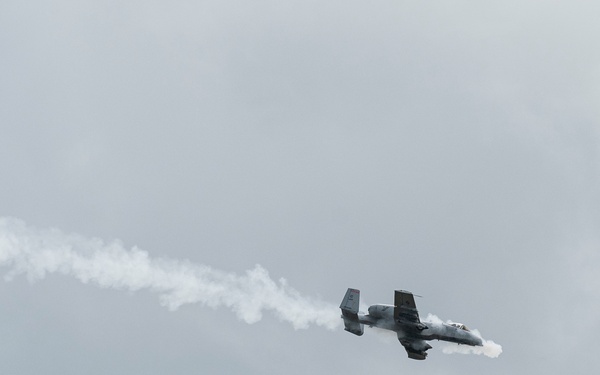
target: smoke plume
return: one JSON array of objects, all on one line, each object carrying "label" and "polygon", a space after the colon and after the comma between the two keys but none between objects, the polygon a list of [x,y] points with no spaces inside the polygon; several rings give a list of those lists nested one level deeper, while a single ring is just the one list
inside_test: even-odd
[{"label": "smoke plume", "polygon": [[[502,352],[502,346],[490,340],[483,339],[479,331],[475,329],[469,331],[482,339],[483,346],[477,346],[461,345],[453,343],[444,342],[442,349],[442,353],[449,354],[457,353],[464,354],[471,354],[484,355],[491,358],[497,358]],[[443,322],[438,316],[429,313],[425,321],[443,323]],[[449,319],[446,323],[453,323]]]},{"label": "smoke plume", "polygon": [[242,320],[248,323],[254,323],[260,320],[264,310],[269,310],[282,320],[291,323],[295,329],[303,329],[313,324],[331,329],[335,328],[341,323],[336,306],[303,296],[299,292],[287,285],[286,280],[273,281],[266,270],[258,265],[241,275],[220,271],[207,266],[184,261],[150,257],[147,252],[136,247],[127,250],[118,239],[108,243],[96,238],[88,238],[75,234],[66,234],[56,229],[40,230],[27,226],[23,221],[12,218],[0,218],[0,266],[10,267],[4,279],[9,280],[24,273],[30,282],[42,279],[48,274],[55,273],[73,277],[84,283],[94,284],[100,287],[132,291],[145,289],[158,294],[160,303],[173,311],[185,304],[200,303],[215,308],[222,306],[230,308]]}]

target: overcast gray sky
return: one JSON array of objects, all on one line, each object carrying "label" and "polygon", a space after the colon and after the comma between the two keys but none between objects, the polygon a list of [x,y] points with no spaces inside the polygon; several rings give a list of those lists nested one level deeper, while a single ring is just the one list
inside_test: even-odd
[{"label": "overcast gray sky", "polygon": [[[396,338],[368,328],[362,337],[315,325],[299,330],[270,310],[252,325],[229,307],[188,303],[171,312],[154,292],[117,290],[79,282],[78,278],[54,273],[32,283],[25,274],[0,283],[0,373],[5,374],[189,374],[193,373],[306,374],[399,372],[415,374],[598,373],[597,336],[600,331],[600,197],[600,50],[598,46],[600,7],[595,1],[328,1],[1,1],[0,9],[0,216],[19,218],[34,234],[49,227],[109,242],[119,238],[126,250],[136,246],[154,258],[205,266],[242,277],[259,263],[275,281],[282,278],[304,297],[337,307],[347,287],[360,288],[364,304],[393,303],[393,289],[407,289],[425,297],[417,300],[420,313],[463,322],[504,347],[500,358],[442,353],[443,344],[435,342],[426,362],[409,360]],[[4,264],[0,274],[7,275],[13,266]]]}]

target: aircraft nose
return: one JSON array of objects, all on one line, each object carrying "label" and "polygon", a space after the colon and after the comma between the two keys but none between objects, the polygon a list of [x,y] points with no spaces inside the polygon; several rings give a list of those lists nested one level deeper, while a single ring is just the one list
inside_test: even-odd
[{"label": "aircraft nose", "polygon": [[472,337],[473,345],[476,346],[483,346],[483,344],[482,339],[476,336],[474,336]]}]

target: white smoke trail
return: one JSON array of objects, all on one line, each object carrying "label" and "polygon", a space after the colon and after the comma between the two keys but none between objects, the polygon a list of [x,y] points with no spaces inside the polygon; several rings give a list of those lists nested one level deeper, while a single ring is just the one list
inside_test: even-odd
[{"label": "white smoke trail", "polygon": [[[464,354],[471,354],[484,355],[491,358],[497,358],[502,352],[502,346],[490,340],[483,339],[479,331],[475,329],[470,331],[482,339],[483,346],[477,346],[461,345],[454,343],[444,342],[442,349],[442,353],[449,354],[457,353]],[[443,322],[438,316],[429,313],[425,321],[443,323]],[[446,323],[452,323],[449,319]]]},{"label": "white smoke trail", "polygon": [[47,273],[56,273],[74,277],[84,283],[91,283],[101,287],[134,291],[146,289],[159,294],[161,304],[172,310],[189,303],[201,303],[214,308],[225,306],[234,311],[240,319],[248,323],[255,323],[261,319],[263,310],[271,310],[282,320],[290,322],[295,329],[302,329],[314,324],[334,330],[340,323],[339,313],[336,306],[306,297],[287,285],[286,280],[280,279],[278,283],[272,280],[265,269],[257,265],[242,276],[213,269],[207,266],[194,264],[188,261],[181,261],[150,257],[147,252],[136,247],[127,250],[120,241],[106,243],[99,239],[91,239],[75,234],[65,234],[56,229],[40,230],[27,226],[23,221],[12,218],[0,218],[0,266],[11,267],[5,280],[12,280],[16,275],[25,274],[30,281],[43,279]]}]

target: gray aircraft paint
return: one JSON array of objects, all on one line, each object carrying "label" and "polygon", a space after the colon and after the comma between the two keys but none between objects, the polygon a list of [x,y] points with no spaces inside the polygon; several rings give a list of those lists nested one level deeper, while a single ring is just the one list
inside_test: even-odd
[{"label": "gray aircraft paint", "polygon": [[405,348],[409,358],[423,360],[427,357],[426,351],[432,347],[425,341],[438,340],[473,346],[483,346],[483,340],[469,330],[461,323],[446,323],[434,321],[420,321],[412,292],[395,290],[395,305],[378,304],[368,307],[368,314],[360,313],[359,308],[360,290],[349,288],[340,306],[346,331],[361,336],[364,332],[364,325],[393,331],[397,333],[398,339]]}]

